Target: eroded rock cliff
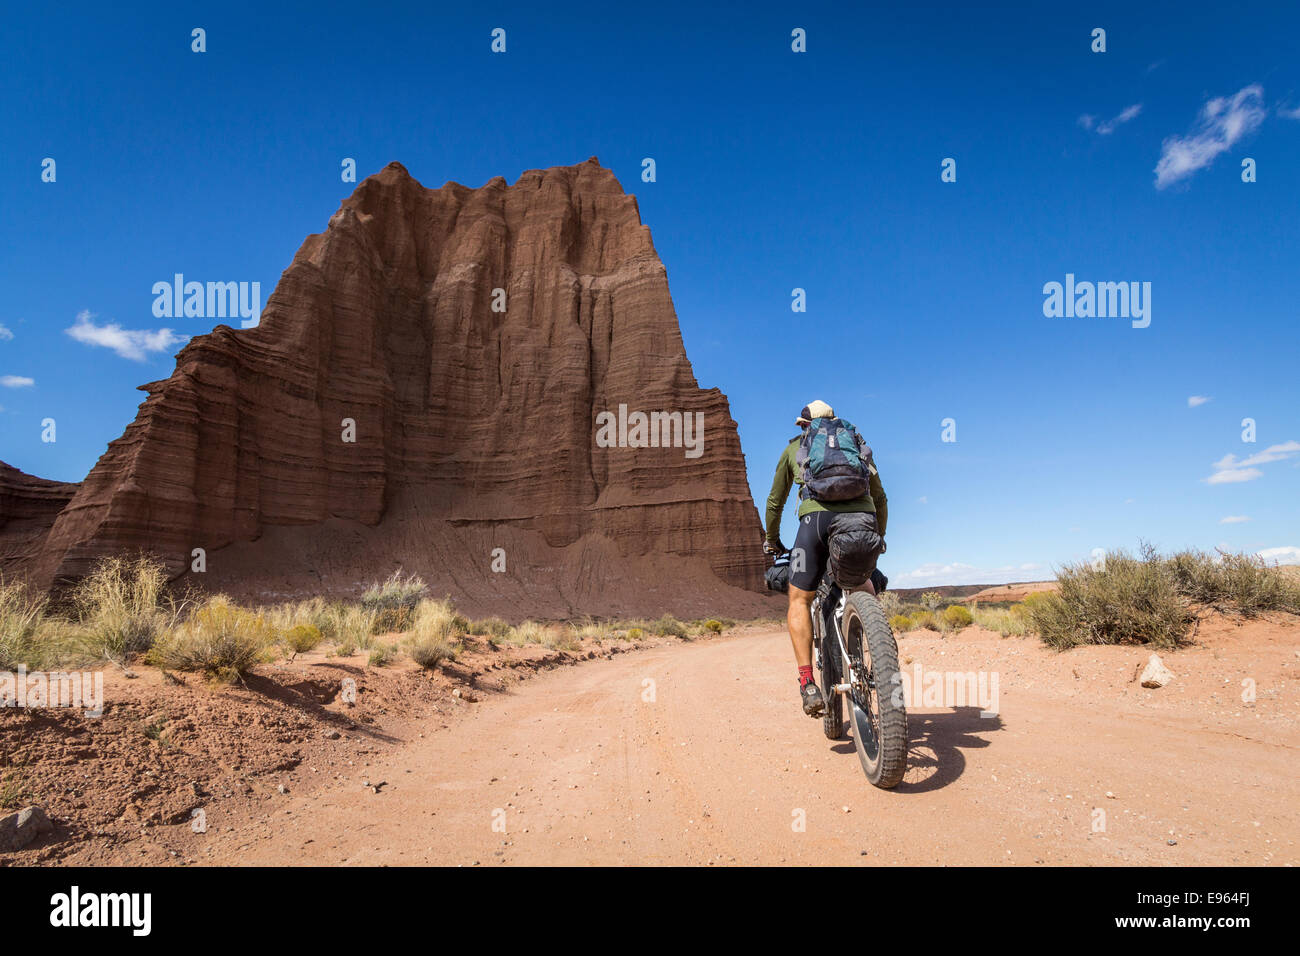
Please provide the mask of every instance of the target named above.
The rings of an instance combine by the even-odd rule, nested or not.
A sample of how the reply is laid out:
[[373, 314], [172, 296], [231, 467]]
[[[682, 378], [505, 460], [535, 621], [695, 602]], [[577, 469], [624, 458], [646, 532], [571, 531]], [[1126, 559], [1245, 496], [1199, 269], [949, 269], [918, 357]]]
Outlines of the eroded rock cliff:
[[[580, 165], [525, 172], [513, 186], [498, 178], [475, 190], [453, 183], [427, 190], [396, 162], [362, 182], [320, 233], [306, 239], [268, 301], [258, 328], [236, 331], [222, 325], [185, 346], [169, 379], [140, 387], [149, 395], [121, 438], [113, 442], [57, 518], [27, 570], [44, 585], [78, 578], [102, 555], [146, 548], [202, 586], [273, 597], [321, 590], [346, 592], [401, 566], [473, 608], [529, 614], [625, 613], [749, 606], [762, 585], [761, 532], [729, 403], [719, 389], [699, 389], [683, 345], [665, 274], [633, 197], [594, 158]], [[669, 412], [703, 424], [700, 448], [603, 446], [596, 441], [597, 417], [622, 405], [630, 412]], [[207, 572], [191, 575], [192, 553], [205, 551]]]

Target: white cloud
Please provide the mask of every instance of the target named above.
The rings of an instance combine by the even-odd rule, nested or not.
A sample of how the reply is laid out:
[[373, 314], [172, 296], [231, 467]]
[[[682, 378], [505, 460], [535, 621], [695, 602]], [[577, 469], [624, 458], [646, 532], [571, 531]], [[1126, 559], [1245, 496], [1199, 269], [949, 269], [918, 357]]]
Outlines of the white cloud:
[[1119, 126], [1130, 121], [1140, 115], [1142, 104], [1135, 104], [1126, 108], [1116, 116], [1109, 120], [1099, 123], [1096, 127], [1096, 132], [1100, 135], [1109, 135]]
[[1250, 521], [1249, 516], [1239, 515], [1230, 515], [1220, 519], [1219, 524], [1233, 524], [1244, 523]]
[[1206, 483], [1213, 484], [1240, 483], [1256, 479], [1262, 476], [1262, 471], [1256, 468], [1227, 468], [1214, 471], [1212, 475], [1205, 479]]
[[76, 323], [64, 332], [83, 344], [110, 348], [121, 357], [137, 361], [144, 361], [150, 352], [162, 352], [187, 340], [186, 336], [179, 335], [168, 328], [153, 330], [128, 330], [115, 323], [100, 326], [93, 323], [94, 315], [84, 310], [77, 315]]
[[1271, 446], [1261, 451], [1240, 460], [1230, 453], [1213, 464], [1213, 472], [1205, 481], [1210, 484], [1238, 483], [1253, 480], [1262, 476], [1263, 471], [1257, 466], [1290, 459], [1300, 453], [1300, 441], [1292, 440]]
[[1187, 404], [1189, 408], [1193, 408], [1198, 407], [1211, 401], [1211, 397], [1205, 396], [1194, 395], [1188, 397]]
[[1090, 114], [1082, 114], [1078, 120], [1078, 124], [1085, 129], [1091, 130], [1094, 126], [1096, 122], [1096, 117]]
[[918, 498], [918, 502], [922, 504], [928, 504], [928, 496], [922, 496]]
[[0, 341], [9, 341], [13, 340], [14, 336], [13, 332], [4, 325], [5, 324], [0, 323]]
[[1300, 107], [1290, 109], [1283, 107], [1278, 107], [1277, 111], [1278, 115], [1286, 118], [1300, 120]]
[[1275, 562], [1282, 565], [1291, 565], [1300, 564], [1300, 547], [1289, 546], [1264, 549], [1256, 552], [1257, 556], [1268, 562]]
[[0, 378], [0, 386], [11, 388], [17, 388], [34, 386], [35, 382], [33, 378], [13, 375], [5, 375]]
[[897, 579], [891, 578], [891, 586], [898, 588], [911, 588], [948, 585], [1009, 583], [1015, 581], [1040, 580], [1051, 576], [1037, 563], [1026, 563], [1018, 565], [1006, 565], [995, 568], [984, 568], [959, 562], [944, 563], [932, 562], [910, 571], [899, 574]]
[[1218, 97], [1205, 104], [1192, 131], [1184, 136], [1170, 136], [1162, 144], [1162, 154], [1155, 169], [1157, 189], [1161, 189], [1189, 176], [1208, 165], [1260, 125], [1265, 117], [1262, 86], [1255, 84], [1246, 87], [1230, 97]]

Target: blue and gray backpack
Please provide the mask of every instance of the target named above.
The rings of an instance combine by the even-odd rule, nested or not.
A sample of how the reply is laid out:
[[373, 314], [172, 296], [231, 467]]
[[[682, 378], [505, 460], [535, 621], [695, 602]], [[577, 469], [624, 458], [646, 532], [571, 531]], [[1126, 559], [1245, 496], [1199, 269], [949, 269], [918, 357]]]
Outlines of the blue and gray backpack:
[[850, 501], [868, 494], [872, 454], [851, 423], [839, 418], [816, 418], [805, 428], [796, 455], [796, 465], [801, 481], [800, 498], [829, 502]]

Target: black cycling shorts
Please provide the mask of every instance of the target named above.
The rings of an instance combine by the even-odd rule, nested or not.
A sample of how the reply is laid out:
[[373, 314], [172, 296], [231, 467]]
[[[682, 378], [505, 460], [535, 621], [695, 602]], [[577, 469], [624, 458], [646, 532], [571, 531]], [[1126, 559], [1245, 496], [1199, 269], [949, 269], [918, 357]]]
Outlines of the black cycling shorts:
[[[826, 568], [829, 552], [829, 532], [833, 521], [840, 513], [822, 511], [808, 514], [799, 519], [799, 527], [793, 547], [790, 553], [790, 566], [789, 585], [806, 591], [815, 591]], [[875, 563], [873, 554], [870, 565], [873, 570]], [[872, 525], [873, 530], [875, 516], [871, 513]]]
[[835, 512], [819, 511], [807, 514], [799, 519], [799, 527], [791, 553], [790, 585], [806, 591], [815, 591], [826, 565], [828, 554], [827, 534]]

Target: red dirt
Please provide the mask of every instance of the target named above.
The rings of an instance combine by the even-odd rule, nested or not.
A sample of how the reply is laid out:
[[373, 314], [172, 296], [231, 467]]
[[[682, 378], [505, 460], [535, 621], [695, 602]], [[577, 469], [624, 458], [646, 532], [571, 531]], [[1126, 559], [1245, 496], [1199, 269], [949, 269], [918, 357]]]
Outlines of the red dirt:
[[[1134, 679], [1151, 650], [1137, 647], [1085, 647], [1058, 654], [1031, 638], [1003, 638], [975, 627], [947, 637], [923, 630], [899, 638], [903, 670], [997, 671], [1000, 683], [999, 715], [982, 719], [977, 707], [910, 707], [910, 769], [901, 787], [887, 793], [866, 785], [850, 739], [832, 742], [798, 708], [787, 636], [774, 628], [745, 628], [717, 640], [669, 642], [555, 671], [520, 685], [485, 655], [465, 661], [478, 684], [477, 703], [451, 697], [451, 677], [428, 677], [406, 667], [366, 672], [355, 714], [316, 699], [328, 662], [289, 666], [255, 690], [164, 688], [148, 676], [114, 686], [141, 699], [114, 705], [126, 717], [162, 703], [193, 702], [170, 750], [135, 733], [130, 764], [99, 739], [102, 755], [79, 753], [75, 742], [40, 751], [44, 802], [61, 829], [57, 839], [0, 862], [264, 864], [440, 864], [687, 863], [1284, 865], [1300, 862], [1296, 749], [1300, 744], [1300, 624], [1293, 618], [1238, 623], [1218, 616], [1202, 623], [1195, 646], [1161, 656], [1177, 677], [1167, 688], [1145, 691]], [[120, 804], [161, 767], [171, 794], [190, 772], [206, 781], [207, 833], [147, 819], [173, 805], [150, 794], [135, 799], [148, 813], [96, 824], [111, 835], [97, 838], [57, 789], [79, 776], [86, 820]], [[265, 720], [234, 735], [224, 728], [261, 708]], [[358, 726], [326, 741], [317, 728], [346, 720]], [[1255, 681], [1256, 701], [1241, 701], [1245, 679]]]

